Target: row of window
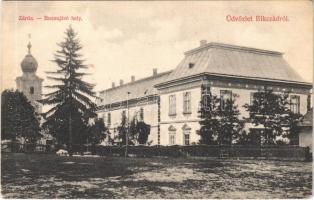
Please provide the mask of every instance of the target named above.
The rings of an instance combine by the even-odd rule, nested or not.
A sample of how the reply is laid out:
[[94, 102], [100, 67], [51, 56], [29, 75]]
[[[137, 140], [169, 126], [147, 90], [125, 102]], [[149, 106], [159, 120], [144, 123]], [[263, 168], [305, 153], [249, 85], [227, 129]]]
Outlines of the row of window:
[[[183, 130], [183, 144], [186, 145], [190, 145], [190, 130]], [[176, 143], [176, 130], [170, 130], [169, 133], [169, 145], [175, 145]]]
[[[184, 92], [183, 95], [183, 114], [191, 114], [191, 92]], [[222, 108], [225, 108], [226, 101], [229, 99], [232, 99], [232, 91], [230, 90], [221, 90], [220, 92], [221, 100], [221, 104]], [[170, 95], [169, 98], [169, 115], [176, 115], [176, 95]]]
[[[183, 95], [183, 114], [190, 114], [191, 112], [191, 92], [184, 92]], [[290, 98], [290, 110], [295, 113], [300, 113], [300, 96], [296, 95], [292, 95]], [[232, 99], [232, 91], [230, 90], [221, 90], [220, 93], [221, 101], [220, 103], [223, 110], [225, 107], [226, 101]], [[170, 95], [169, 98], [169, 115], [176, 115], [176, 95]], [[107, 122], [107, 126], [111, 126], [111, 114], [109, 111], [107, 114], [107, 119], [105, 119], [105, 115], [103, 115], [103, 119]], [[144, 121], [144, 109], [140, 107], [139, 114], [139, 119], [140, 121]], [[254, 99], [254, 93], [253, 91], [250, 95], [250, 103], [252, 106]], [[122, 115], [126, 115], [126, 111], [122, 111]]]
[[[186, 114], [190, 114], [191, 112], [191, 92], [184, 92], [183, 95], [183, 113]], [[176, 115], [176, 95], [170, 95], [169, 98], [169, 115]]]
[[[105, 115], [104, 113], [103, 118], [104, 122], [108, 122], [106, 123], [108, 127], [111, 125], [111, 114], [109, 111], [107, 114], [107, 120]], [[144, 121], [144, 109], [142, 108], [140, 108], [139, 113], [139, 121]], [[124, 116], [126, 116], [126, 112], [124, 109], [122, 112], [123, 117]]]
[[[184, 92], [183, 95], [183, 114], [190, 114], [191, 112], [191, 92]], [[220, 101], [221, 109], [223, 110], [225, 109], [227, 100], [232, 100], [232, 91], [230, 90], [220, 90]], [[290, 110], [295, 113], [299, 113], [300, 111], [300, 97], [297, 95], [292, 95], [290, 98]], [[170, 95], [169, 98], [169, 115], [176, 115], [176, 95]], [[252, 106], [254, 99], [254, 92], [252, 92], [250, 98], [250, 103]]]

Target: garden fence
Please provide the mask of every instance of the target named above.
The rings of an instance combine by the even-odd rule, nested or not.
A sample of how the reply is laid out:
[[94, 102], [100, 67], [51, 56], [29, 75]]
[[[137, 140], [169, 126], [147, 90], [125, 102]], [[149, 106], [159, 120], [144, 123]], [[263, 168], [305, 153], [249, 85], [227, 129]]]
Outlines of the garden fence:
[[[128, 146], [128, 155], [136, 157], [151, 157], [155, 156], [176, 157], [205, 157], [228, 158], [241, 158], [264, 159], [275, 159], [298, 160], [309, 160], [311, 156], [308, 148], [295, 145], [266, 145], [262, 146], [250, 145], [201, 145], [179, 146], [176, 145], [172, 146], [163, 146], [157, 145], [155, 146]], [[54, 153], [62, 147], [57, 147], [53, 145], [31, 144], [24, 144], [13, 142], [1, 144], [1, 152], [30, 153]], [[102, 156], [125, 156], [125, 146], [106, 146], [98, 145], [94, 146], [80, 145], [73, 145], [74, 152], [91, 152], [91, 154]]]

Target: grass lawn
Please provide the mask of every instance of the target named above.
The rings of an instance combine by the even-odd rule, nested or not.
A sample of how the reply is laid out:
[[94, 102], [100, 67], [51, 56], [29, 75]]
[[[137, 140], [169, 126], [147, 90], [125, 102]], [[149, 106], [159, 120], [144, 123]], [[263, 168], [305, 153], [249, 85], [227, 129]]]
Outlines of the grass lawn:
[[8, 154], [2, 154], [1, 163], [1, 183], [2, 197], [7, 198], [266, 198], [305, 198], [311, 196], [312, 182], [312, 167], [311, 163], [302, 162], [278, 161], [224, 160], [218, 160], [183, 158], [130, 158], [126, 159], [115, 157], [59, 157], [54, 155], [34, 154]]

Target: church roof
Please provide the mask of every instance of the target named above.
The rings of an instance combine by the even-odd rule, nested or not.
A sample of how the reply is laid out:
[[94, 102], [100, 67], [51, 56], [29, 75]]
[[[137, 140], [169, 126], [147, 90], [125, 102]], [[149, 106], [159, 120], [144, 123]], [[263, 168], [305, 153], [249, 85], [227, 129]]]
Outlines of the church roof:
[[38, 64], [35, 58], [31, 55], [31, 50], [30, 52], [31, 46], [30, 42], [27, 47], [28, 47], [28, 53], [22, 61], [21, 63], [21, 67], [23, 72], [36, 72], [38, 65]]
[[[134, 99], [148, 96], [157, 94], [157, 89], [153, 86], [160, 83], [164, 81], [171, 72], [172, 71], [168, 71], [166, 72], [158, 73], [158, 74], [145, 78], [141, 79], [112, 88], [106, 90], [100, 91], [100, 96], [103, 100], [103, 105], [105, 105], [117, 102], [126, 101], [127, 99]], [[129, 92], [129, 96], [128, 97], [128, 92]]]
[[168, 82], [204, 73], [214, 75], [259, 79], [277, 81], [284, 81], [304, 83], [308, 84], [295, 72], [283, 58], [283, 53], [279, 52], [259, 49], [226, 44], [218, 43], [207, 43], [203, 41], [203, 44], [199, 47], [186, 52], [185, 53], [185, 57], [167, 78], [164, 82]]

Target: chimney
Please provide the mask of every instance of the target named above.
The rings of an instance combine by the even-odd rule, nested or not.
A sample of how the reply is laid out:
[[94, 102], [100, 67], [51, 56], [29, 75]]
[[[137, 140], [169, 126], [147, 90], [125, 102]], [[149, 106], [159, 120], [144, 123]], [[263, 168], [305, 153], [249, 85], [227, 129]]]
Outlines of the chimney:
[[120, 86], [124, 85], [123, 84], [123, 80], [121, 78], [120, 80]]
[[200, 43], [200, 47], [201, 47], [207, 44], [207, 40], [201, 40]]
[[115, 86], [115, 82], [112, 82], [112, 88], [116, 87]]
[[153, 76], [156, 76], [157, 74], [157, 68], [153, 68]]
[[131, 82], [134, 82], [135, 80], [135, 76], [131, 76]]

